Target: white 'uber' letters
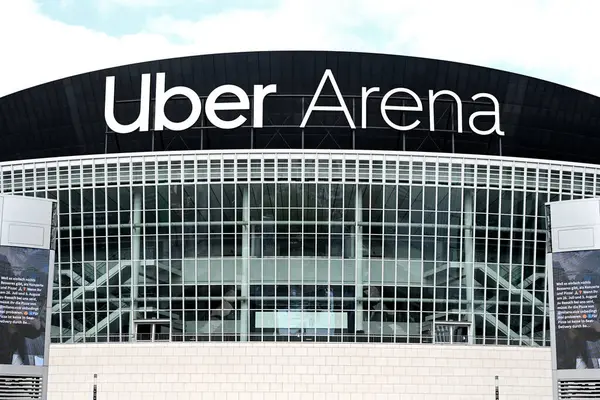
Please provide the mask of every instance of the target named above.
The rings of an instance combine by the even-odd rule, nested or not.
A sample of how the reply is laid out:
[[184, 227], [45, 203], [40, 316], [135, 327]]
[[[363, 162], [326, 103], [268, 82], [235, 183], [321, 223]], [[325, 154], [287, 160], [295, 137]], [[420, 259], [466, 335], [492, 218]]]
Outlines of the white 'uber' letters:
[[[197, 93], [188, 87], [178, 86], [165, 90], [165, 73], [156, 73], [156, 80], [155, 105], [153, 130], [162, 130], [181, 131], [191, 128], [199, 119], [202, 109], [202, 102]], [[214, 89], [208, 96], [204, 104], [206, 116], [211, 124], [218, 128], [226, 130], [238, 128], [246, 122], [247, 118], [241, 115], [232, 120], [224, 120], [217, 115], [217, 111], [233, 111], [248, 110], [250, 106], [250, 100], [248, 95], [241, 87], [234, 85], [223, 85]], [[109, 128], [116, 133], [125, 134], [138, 130], [142, 132], [148, 131], [150, 126], [150, 90], [151, 78], [150, 74], [143, 74], [141, 78], [140, 111], [137, 119], [129, 124], [123, 124], [117, 121], [114, 114], [115, 92], [115, 80], [113, 76], [106, 77], [105, 120]], [[263, 103], [266, 96], [277, 91], [277, 85], [272, 84], [267, 86], [259, 85], [254, 85], [253, 104], [253, 127], [258, 128], [263, 127]], [[164, 111], [167, 101], [176, 96], [187, 98], [192, 106], [189, 116], [184, 120], [179, 122], [170, 121]], [[238, 101], [217, 102], [222, 95], [229, 95], [235, 97]]]
[[[184, 131], [195, 125], [202, 113], [203, 102], [195, 91], [188, 87], [178, 86], [165, 89], [165, 73], [156, 73], [156, 80], [154, 120], [152, 129], [159, 130]], [[247, 119], [241, 112], [250, 110], [250, 96], [239, 86], [227, 84], [215, 88], [207, 97], [204, 103], [206, 117], [211, 124], [218, 128], [226, 130], [235, 129], [246, 123]], [[151, 74], [143, 74], [141, 78], [140, 111], [136, 120], [128, 124], [123, 124], [117, 121], [114, 114], [115, 90], [115, 77], [106, 77], [105, 119], [109, 128], [116, 133], [124, 134], [136, 131], [144, 132], [150, 130], [150, 110], [151, 98], [150, 94]], [[342, 112], [350, 128], [356, 129], [356, 125], [331, 70], [327, 68], [323, 75], [301, 123], [300, 128], [305, 128], [313, 112]], [[418, 127], [422, 122], [418, 119], [408, 125], [401, 125], [391, 119], [389, 113], [394, 112], [424, 112], [422, 99], [413, 91], [407, 88], [393, 88], [384, 94], [379, 107], [382, 118], [388, 126], [399, 131], [409, 131]], [[473, 112], [469, 117], [469, 128], [478, 135], [489, 135], [495, 133], [500, 136], [505, 136], [500, 126], [500, 109], [498, 100], [492, 95], [487, 93], [478, 93], [472, 96], [472, 100], [489, 99], [492, 110]], [[428, 101], [429, 131], [435, 131], [435, 104], [441, 96], [448, 98], [456, 104], [457, 133], [463, 133], [463, 112], [462, 101], [457, 94], [449, 90], [442, 90], [435, 92], [429, 89]], [[277, 93], [277, 84], [254, 85], [252, 100], [252, 127], [263, 128], [264, 100], [269, 94]], [[168, 100], [176, 96], [185, 98], [191, 103], [191, 110], [187, 118], [179, 122], [171, 121], [165, 114], [165, 106]], [[361, 128], [367, 129], [367, 100], [369, 96], [380, 91], [379, 87], [361, 87]], [[338, 105], [318, 106], [317, 102], [327, 81], [332, 86]], [[494, 125], [486, 130], [476, 127], [476, 119], [484, 116], [493, 117]], [[225, 120], [217, 115], [217, 111], [241, 111], [239, 116], [231, 120]], [[394, 96], [401, 96], [403, 101], [402, 105], [390, 104]], [[219, 98], [225, 95], [235, 98], [235, 101], [218, 102]]]

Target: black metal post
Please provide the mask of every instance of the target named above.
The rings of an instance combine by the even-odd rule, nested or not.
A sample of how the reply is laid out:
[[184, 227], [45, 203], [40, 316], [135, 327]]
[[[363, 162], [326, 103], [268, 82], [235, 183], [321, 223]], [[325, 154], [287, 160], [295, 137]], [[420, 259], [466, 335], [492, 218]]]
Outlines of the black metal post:
[[97, 400], [97, 374], [94, 374], [93, 394], [93, 400]]
[[498, 376], [495, 376], [495, 400], [499, 400], [499, 380]]

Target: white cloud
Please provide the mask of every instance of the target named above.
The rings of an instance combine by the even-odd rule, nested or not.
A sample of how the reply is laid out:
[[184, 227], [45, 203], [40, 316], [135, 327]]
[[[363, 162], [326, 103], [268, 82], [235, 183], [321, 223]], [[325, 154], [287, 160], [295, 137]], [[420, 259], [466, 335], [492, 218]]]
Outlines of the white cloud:
[[269, 11], [246, 10], [229, 11], [205, 17], [197, 21], [180, 21], [167, 16], [150, 21], [148, 28], [152, 32], [175, 36], [198, 48], [203, 52], [223, 52], [249, 50], [285, 50], [294, 49], [317, 50], [364, 50], [368, 48], [367, 38], [362, 38], [351, 29], [361, 20], [351, 13], [342, 12], [349, 3], [349, 0], [331, 0], [316, 2], [309, 0], [283, 0], [280, 6]]
[[168, 6], [172, 0], [97, 0], [97, 4], [98, 4], [100, 8], [107, 7], [147, 7]]
[[[600, 37], [600, 27], [594, 19], [600, 14], [600, 2], [569, 0], [568, 5], [562, 0], [505, 0], [501, 2], [431, 0], [414, 2], [390, 0], [281, 0], [278, 6], [269, 10], [234, 10], [180, 20], [165, 16], [149, 21], [144, 32], [116, 38], [84, 27], [64, 24], [42, 15], [33, 0], [20, 0], [16, 2], [0, 2], [0, 35], [5, 39], [1, 48], [4, 62], [0, 64], [0, 95], [54, 79], [101, 68], [153, 59], [193, 54], [250, 50], [312, 49], [321, 50], [350, 50], [393, 53], [444, 59], [506, 69], [562, 83], [600, 95], [600, 70], [596, 66], [600, 60], [596, 52], [596, 38]], [[108, 4], [126, 6], [160, 5], [165, 0], [96, 0]]]
[[69, 25], [50, 19], [42, 14], [32, 0], [21, 0], [17, 2], [0, 2], [0, 37], [4, 38], [1, 47], [3, 61], [0, 65], [0, 95], [6, 94], [48, 81], [102, 68], [160, 57], [168, 57], [183, 53], [190, 53], [194, 50], [185, 46], [177, 46], [170, 43], [161, 35], [149, 33], [142, 33], [117, 38], [79, 26]]
[[[597, 18], [600, 13], [600, 2], [573, 0], [566, 3], [561, 0], [505, 0], [498, 2], [475, 0], [448, 1], [442, 0], [400, 1], [396, 0], [282, 0], [280, 7], [267, 12], [239, 11], [210, 16], [197, 21], [179, 21], [166, 17], [155, 20], [148, 26], [151, 31], [168, 35], [175, 35], [207, 51], [227, 51], [249, 49], [325, 49], [358, 50], [436, 58], [510, 70], [568, 85], [591, 93], [600, 94], [600, 57], [596, 51], [600, 30]], [[367, 27], [377, 32], [373, 36], [359, 27]]]
[[386, 45], [386, 49], [393, 52], [399, 50], [412, 55], [452, 60], [488, 66], [498, 66], [576, 87], [600, 95], [600, 70], [596, 66], [600, 60], [596, 43], [600, 35], [600, 26], [596, 20], [600, 12], [600, 2], [573, 0], [566, 2], [559, 0], [504, 0], [500, 2], [489, 2], [474, 0], [450, 1], [433, 1], [434, 7], [423, 7], [421, 2], [403, 2], [385, 0], [387, 13], [367, 8], [363, 12], [371, 12], [371, 17], [381, 18], [382, 24], [391, 27], [389, 36], [392, 40]]

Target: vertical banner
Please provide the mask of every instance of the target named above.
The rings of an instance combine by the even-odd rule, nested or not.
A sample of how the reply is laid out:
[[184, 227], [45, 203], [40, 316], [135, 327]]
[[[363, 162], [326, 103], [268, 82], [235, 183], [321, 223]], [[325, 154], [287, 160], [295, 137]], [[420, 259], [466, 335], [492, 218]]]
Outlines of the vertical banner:
[[57, 226], [57, 213], [56, 202], [51, 200], [20, 196], [0, 196], [0, 381], [0, 398], [11, 398], [46, 399], [48, 370], [48, 356], [50, 341], [52, 288]]
[[45, 333], [46, 319], [46, 309], [50, 264], [50, 250], [21, 247], [0, 246], [0, 364], [45, 366], [45, 359], [46, 337]]
[[600, 322], [599, 318], [600, 302], [600, 250], [584, 250], [579, 251], [555, 253], [552, 257], [552, 265], [554, 280], [554, 309], [556, 368], [560, 370], [587, 369], [600, 369]]
[[592, 398], [600, 398], [600, 199], [584, 199], [549, 203], [546, 208], [547, 226], [547, 268], [550, 314], [550, 324], [554, 393], [555, 399]]

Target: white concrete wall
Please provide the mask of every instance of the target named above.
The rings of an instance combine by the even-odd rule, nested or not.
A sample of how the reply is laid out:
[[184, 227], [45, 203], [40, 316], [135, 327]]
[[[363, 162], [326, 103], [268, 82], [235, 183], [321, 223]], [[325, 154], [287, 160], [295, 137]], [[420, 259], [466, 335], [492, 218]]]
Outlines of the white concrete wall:
[[51, 345], [48, 400], [74, 400], [91, 399], [94, 372], [98, 374], [98, 400], [179, 400], [204, 399], [227, 400], [260, 399], [369, 400], [388, 399], [457, 400], [494, 399], [494, 376], [499, 375], [501, 400], [552, 400], [550, 348], [523, 348], [513, 347], [386, 344], [250, 343], [173, 343], [123, 344]]

